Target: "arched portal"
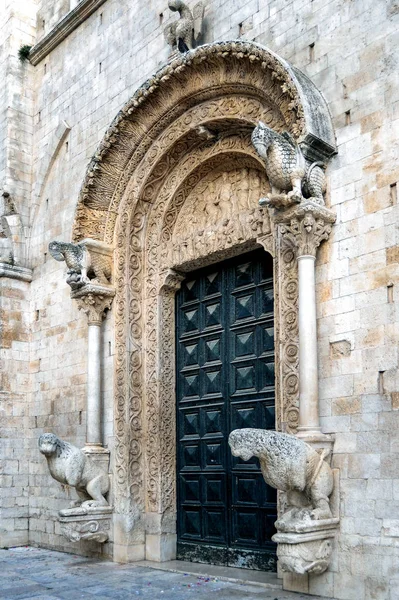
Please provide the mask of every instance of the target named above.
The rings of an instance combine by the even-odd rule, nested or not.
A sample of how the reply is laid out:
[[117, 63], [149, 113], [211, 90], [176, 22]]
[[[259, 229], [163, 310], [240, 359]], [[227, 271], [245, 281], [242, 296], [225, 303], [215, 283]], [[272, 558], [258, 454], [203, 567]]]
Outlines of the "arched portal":
[[224, 42], [201, 47], [172, 61], [143, 85], [117, 116], [92, 160], [80, 195], [73, 232], [75, 242], [88, 237], [114, 246], [115, 324], [116, 340], [114, 489], [115, 519], [115, 559], [130, 560], [142, 558], [166, 560], [174, 556], [176, 524], [175, 329], [174, 296], [187, 272], [263, 246], [275, 259], [276, 427], [288, 431], [295, 431], [298, 415], [297, 272], [294, 252], [271, 230], [267, 211], [258, 207], [258, 200], [269, 188], [262, 163], [251, 145], [251, 131], [260, 119], [277, 131], [289, 131], [302, 145], [303, 151], [309, 158], [326, 160], [334, 151], [334, 139], [328, 111], [323, 97], [306, 77], [267, 49], [249, 42]]

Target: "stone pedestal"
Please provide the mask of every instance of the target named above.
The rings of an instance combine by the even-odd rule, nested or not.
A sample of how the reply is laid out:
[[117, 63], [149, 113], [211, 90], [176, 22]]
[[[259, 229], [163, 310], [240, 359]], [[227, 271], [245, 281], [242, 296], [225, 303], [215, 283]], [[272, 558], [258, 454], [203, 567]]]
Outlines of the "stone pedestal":
[[109, 539], [111, 528], [113, 506], [104, 506], [106, 507], [76, 508], [63, 510], [59, 511], [59, 520], [61, 527], [61, 532], [70, 542], [78, 542], [82, 540], [103, 543]]
[[309, 574], [320, 574], [327, 570], [329, 565], [333, 547], [332, 543], [339, 522], [338, 518], [327, 519], [315, 521], [312, 521], [308, 512], [308, 518], [304, 517], [303, 520], [298, 516], [293, 520], [291, 525], [285, 526], [276, 521], [276, 526], [278, 533], [274, 535], [272, 539], [278, 544], [277, 554], [279, 561], [279, 565], [283, 573], [295, 573], [300, 575]]

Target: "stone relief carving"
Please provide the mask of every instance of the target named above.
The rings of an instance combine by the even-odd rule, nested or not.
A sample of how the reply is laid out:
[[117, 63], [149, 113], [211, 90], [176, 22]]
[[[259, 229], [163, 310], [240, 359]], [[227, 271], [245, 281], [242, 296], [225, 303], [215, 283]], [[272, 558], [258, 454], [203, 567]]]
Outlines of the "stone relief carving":
[[294, 436], [282, 433], [257, 429], [241, 429], [232, 431], [229, 437], [229, 444], [233, 455], [247, 461], [253, 456], [259, 459], [261, 470], [266, 483], [285, 493], [285, 507], [275, 524], [278, 533], [271, 538], [279, 544], [277, 552], [280, 566], [283, 571], [301, 574], [310, 573], [322, 573], [328, 568], [332, 550], [332, 538], [339, 521], [332, 513], [330, 499], [334, 489], [334, 474], [326, 460], [328, 451], [324, 450], [319, 453], [308, 444]]
[[202, 24], [205, 7], [202, 1], [199, 2], [194, 6], [192, 12], [189, 8], [182, 0], [169, 0], [168, 6], [171, 11], [179, 13], [179, 20], [165, 27], [164, 32], [165, 38], [167, 42], [171, 47], [173, 53], [177, 51], [183, 53], [193, 48], [193, 42], [197, 42], [202, 32]]
[[104, 287], [94, 286], [89, 284], [83, 288], [78, 288], [72, 292], [72, 298], [77, 300], [78, 308], [87, 315], [88, 325], [95, 324], [99, 325], [101, 324], [106, 310], [110, 310], [115, 293], [113, 289], [108, 289]]
[[75, 507], [81, 506], [85, 509], [92, 507], [109, 506], [105, 497], [109, 489], [109, 478], [108, 473], [99, 468], [98, 464], [92, 462], [91, 458], [78, 448], [69, 443], [62, 440], [52, 433], [45, 433], [40, 436], [38, 443], [40, 452], [46, 457], [50, 473], [52, 477], [61, 483], [75, 488], [79, 497], [78, 501], [74, 502]]
[[305, 198], [310, 198], [318, 204], [324, 205], [324, 194], [326, 190], [326, 183], [322, 163], [306, 161], [300, 146], [289, 132], [278, 133], [260, 121], [252, 135], [252, 143], [265, 162], [266, 172], [272, 187], [272, 193], [261, 199], [259, 203], [281, 208], [300, 202]]
[[271, 218], [279, 228], [281, 235], [297, 250], [298, 256], [309, 255], [316, 256], [316, 250], [322, 241], [328, 239], [332, 230], [332, 226], [336, 220], [336, 215], [330, 210], [313, 202], [310, 198], [283, 212], [276, 211], [272, 214]]
[[257, 202], [263, 190], [268, 188], [267, 182], [258, 170], [245, 168], [213, 173], [201, 180], [185, 201], [184, 206], [180, 212], [173, 233], [173, 249], [172, 264], [181, 265], [197, 256], [205, 256], [262, 235], [270, 233], [270, 225], [267, 212], [257, 206]]
[[111, 527], [112, 507], [108, 506], [97, 507], [93, 507], [89, 509], [82, 508], [61, 510], [59, 513], [60, 532], [71, 542], [87, 541], [100, 543], [104, 543], [109, 539]]
[[[301, 100], [295, 76], [280, 59], [266, 49], [245, 41], [215, 43], [208, 46], [201, 46], [194, 51], [180, 56], [171, 63], [163, 67], [141, 87], [119, 113], [104, 137], [88, 168], [87, 175], [81, 190], [73, 234], [74, 241], [78, 241], [87, 236], [112, 243], [115, 221], [115, 215], [119, 214], [118, 205], [136, 168], [156, 139], [168, 129], [187, 109], [187, 103], [181, 104], [178, 98], [189, 90], [195, 100], [189, 103], [194, 106], [219, 95], [223, 85], [223, 95], [242, 93], [243, 89], [251, 90], [251, 94], [245, 95], [249, 110], [252, 103], [264, 106], [266, 88], [268, 104], [282, 115], [282, 126], [296, 136], [306, 136], [305, 109]], [[246, 109], [245, 113], [254, 124], [260, 119], [276, 130], [280, 130], [274, 118], [269, 122], [263, 115], [257, 115]], [[151, 130], [152, 135], [144, 138], [136, 133], [144, 127]], [[234, 101], [228, 100], [228, 104], [220, 116], [227, 115], [230, 104], [234, 115]], [[222, 83], [220, 73], [227, 74]], [[104, 236], [108, 222], [110, 231]], [[221, 106], [227, 102], [223, 99]]]
[[109, 285], [111, 274], [111, 262], [110, 257], [105, 254], [96, 252], [91, 252], [87, 245], [84, 241], [77, 244], [54, 241], [49, 242], [49, 252], [54, 259], [60, 262], [65, 261], [68, 269], [68, 274], [67, 283], [71, 286], [72, 290], [78, 289], [92, 281], [95, 283]]

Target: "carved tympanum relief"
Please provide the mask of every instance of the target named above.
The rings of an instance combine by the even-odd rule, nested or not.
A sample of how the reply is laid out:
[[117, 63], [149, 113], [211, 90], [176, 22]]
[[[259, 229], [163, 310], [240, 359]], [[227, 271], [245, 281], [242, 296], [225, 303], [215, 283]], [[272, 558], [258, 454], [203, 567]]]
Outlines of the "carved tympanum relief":
[[172, 264], [181, 266], [194, 257], [206, 256], [222, 250], [235, 244], [241, 244], [250, 239], [270, 233], [270, 224], [267, 211], [258, 206], [259, 198], [270, 188], [263, 172], [253, 168], [242, 167], [237, 169], [219, 171], [213, 172], [203, 178], [186, 199], [177, 219], [173, 234], [173, 249]]

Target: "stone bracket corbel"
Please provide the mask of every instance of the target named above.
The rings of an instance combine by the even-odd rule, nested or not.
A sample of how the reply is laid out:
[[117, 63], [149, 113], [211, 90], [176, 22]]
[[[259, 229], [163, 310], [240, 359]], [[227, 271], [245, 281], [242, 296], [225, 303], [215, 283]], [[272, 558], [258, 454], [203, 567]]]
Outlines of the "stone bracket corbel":
[[330, 564], [334, 540], [340, 524], [339, 506], [340, 500], [340, 482], [339, 469], [332, 469], [333, 479], [333, 490], [329, 500], [333, 518], [317, 520], [312, 520], [305, 511], [300, 512], [296, 517], [287, 522], [279, 518], [276, 523], [277, 532], [271, 539], [278, 544], [277, 553], [279, 561], [279, 566], [283, 573], [283, 584], [285, 574], [292, 573], [303, 576], [313, 574], [318, 575], [327, 570]]

